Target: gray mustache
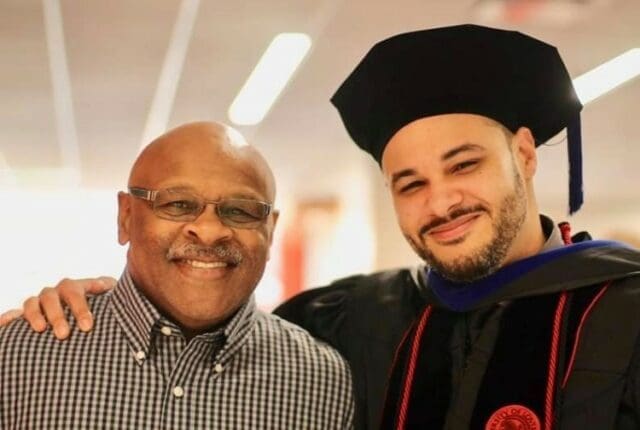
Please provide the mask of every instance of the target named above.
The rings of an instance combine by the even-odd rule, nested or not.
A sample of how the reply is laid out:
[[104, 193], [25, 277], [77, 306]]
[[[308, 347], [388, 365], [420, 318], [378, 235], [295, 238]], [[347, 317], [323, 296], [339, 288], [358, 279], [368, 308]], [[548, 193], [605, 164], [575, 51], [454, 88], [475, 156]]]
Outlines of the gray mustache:
[[187, 244], [177, 247], [173, 247], [169, 249], [166, 256], [168, 260], [183, 259], [187, 259], [210, 258], [223, 261], [229, 264], [237, 265], [243, 261], [243, 254], [236, 248], [232, 246], [224, 244], [221, 244], [210, 247], [205, 247], [193, 244]]

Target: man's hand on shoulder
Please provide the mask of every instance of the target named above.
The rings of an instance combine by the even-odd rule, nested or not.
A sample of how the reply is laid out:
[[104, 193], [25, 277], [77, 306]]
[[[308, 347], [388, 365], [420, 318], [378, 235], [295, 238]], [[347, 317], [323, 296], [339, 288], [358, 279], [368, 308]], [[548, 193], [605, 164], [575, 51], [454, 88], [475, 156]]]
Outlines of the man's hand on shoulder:
[[25, 301], [21, 310], [11, 310], [0, 315], [0, 326], [4, 326], [13, 320], [21, 316], [26, 319], [34, 331], [41, 332], [47, 328], [47, 322], [52, 326], [54, 334], [60, 340], [68, 338], [70, 330], [68, 322], [65, 318], [63, 310], [64, 305], [68, 306], [76, 319], [80, 330], [87, 332], [91, 330], [94, 322], [86, 298], [86, 294], [101, 294], [110, 290], [116, 285], [116, 279], [109, 277], [101, 277], [75, 280], [65, 278], [54, 287], [44, 287], [38, 296], [32, 296]]
[[12, 321], [22, 316], [23, 312], [22, 309], [11, 309], [1, 314], [0, 315], [0, 327], [2, 327], [8, 324]]

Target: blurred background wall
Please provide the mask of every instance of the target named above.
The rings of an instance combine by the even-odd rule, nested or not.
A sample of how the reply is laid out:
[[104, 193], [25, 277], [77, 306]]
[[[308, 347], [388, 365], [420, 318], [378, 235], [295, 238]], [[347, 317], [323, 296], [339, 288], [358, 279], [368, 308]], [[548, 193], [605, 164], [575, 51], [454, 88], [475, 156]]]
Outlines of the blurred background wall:
[[[312, 44], [301, 64], [260, 123], [235, 126], [264, 153], [276, 173], [279, 189], [277, 204], [282, 214], [267, 273], [258, 289], [259, 304], [267, 310], [295, 291], [329, 282], [339, 276], [419, 263], [398, 232], [389, 197], [375, 163], [351, 143], [328, 99], [373, 43], [398, 32], [470, 22], [523, 31], [557, 46], [574, 78], [633, 47], [640, 47], [640, 0], [245, 0], [239, 1], [179, 0], [0, 0], [0, 306], [1, 311], [17, 305], [27, 296], [65, 276], [121, 275], [125, 251], [116, 242], [116, 192], [125, 188], [128, 171], [141, 146], [166, 129], [187, 121], [211, 119], [232, 123], [227, 110], [273, 37], [282, 32], [307, 33]], [[635, 79], [587, 105], [583, 113], [585, 206], [572, 220], [575, 230], [589, 229], [595, 236], [636, 240], [640, 233], [640, 116], [640, 79]], [[538, 196], [542, 210], [558, 220], [566, 218], [567, 166], [563, 135], [539, 149]]]

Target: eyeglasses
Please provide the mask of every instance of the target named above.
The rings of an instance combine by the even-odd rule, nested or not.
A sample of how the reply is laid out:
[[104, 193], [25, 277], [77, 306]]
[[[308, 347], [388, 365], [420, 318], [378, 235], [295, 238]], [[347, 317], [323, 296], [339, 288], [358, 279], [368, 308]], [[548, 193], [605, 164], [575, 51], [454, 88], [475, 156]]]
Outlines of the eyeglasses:
[[223, 199], [215, 201], [207, 200], [190, 192], [166, 189], [162, 190], [149, 190], [141, 188], [129, 187], [130, 194], [138, 198], [151, 202], [154, 213], [162, 219], [179, 222], [190, 222], [196, 220], [202, 213], [208, 204], [214, 205], [215, 211], [221, 222], [228, 227], [247, 228], [256, 228], [264, 223], [271, 211], [271, 204], [257, 200], [245, 199]]

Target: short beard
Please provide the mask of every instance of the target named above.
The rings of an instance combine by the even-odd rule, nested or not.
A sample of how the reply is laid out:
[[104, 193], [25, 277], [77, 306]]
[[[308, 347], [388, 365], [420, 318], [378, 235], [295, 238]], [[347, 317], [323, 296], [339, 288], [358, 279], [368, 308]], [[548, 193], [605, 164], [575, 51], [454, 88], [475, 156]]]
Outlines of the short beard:
[[[452, 281], [462, 283], [472, 282], [488, 276], [499, 269], [524, 222], [526, 215], [526, 201], [524, 197], [524, 185], [520, 176], [514, 172], [515, 179], [514, 191], [503, 199], [499, 209], [498, 216], [492, 224], [495, 234], [489, 243], [480, 249], [468, 255], [463, 255], [449, 262], [438, 259], [422, 242], [421, 246], [409, 237], [406, 237], [415, 251], [432, 269], [442, 276]], [[458, 215], [451, 218], [455, 219]]]

